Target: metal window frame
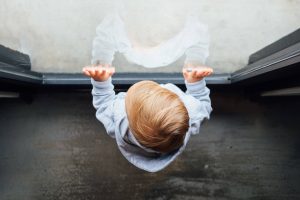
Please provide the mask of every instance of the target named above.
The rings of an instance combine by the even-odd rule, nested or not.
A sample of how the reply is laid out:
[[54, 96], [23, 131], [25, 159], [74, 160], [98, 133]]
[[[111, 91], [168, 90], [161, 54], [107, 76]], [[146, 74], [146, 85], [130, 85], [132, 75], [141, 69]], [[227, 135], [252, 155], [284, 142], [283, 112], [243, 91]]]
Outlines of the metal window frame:
[[22, 69], [3, 63], [0, 63], [0, 78], [3, 80], [11, 80], [15, 82], [26, 83], [32, 84], [35, 85], [39, 85], [43, 83], [43, 77], [42, 73], [31, 71], [32, 70]]
[[[296, 63], [300, 63], [300, 42], [299, 44], [270, 56], [259, 61], [251, 64], [235, 72], [231, 73], [215, 74], [205, 79], [208, 85], [228, 85], [238, 83], [273, 71]], [[85, 87], [90, 84], [90, 79], [79, 73], [41, 73], [28, 70], [9, 67], [0, 64], [0, 76], [2, 80], [9, 80], [20, 83], [43, 86], [70, 86]], [[184, 80], [181, 73], [116, 73], [113, 78], [113, 83], [117, 85], [131, 85], [142, 80], [152, 80], [161, 83], [168, 83], [170, 82], [177, 85], [184, 85]]]
[[[272, 73], [285, 68], [287, 69], [292, 65], [300, 63], [300, 28], [294, 32], [260, 50], [249, 57], [249, 64], [243, 68], [232, 73], [214, 74], [206, 79], [207, 84], [212, 85], [235, 85], [241, 83], [245, 85], [253, 83], [253, 80], [269, 74], [272, 79]], [[79, 73], [45, 73], [30, 71], [32, 70], [23, 69], [0, 62], [0, 80], [6, 80], [12, 82], [16, 82], [19, 84], [29, 84], [29, 86], [40, 86], [44, 87], [51, 86], [59, 87], [68, 86], [72, 86], [76, 88], [85, 88], [91, 85], [90, 83], [90, 79]], [[126, 87], [142, 80], [152, 80], [161, 83], [173, 83], [177, 85], [184, 85], [184, 80], [181, 73], [116, 73], [113, 78], [113, 84]], [[294, 68], [298, 73], [300, 68]]]
[[[171, 83], [179, 85], [183, 85], [184, 81], [183, 77], [181, 73], [116, 73], [112, 80], [114, 84], [119, 85], [131, 85], [137, 82], [144, 80], [151, 80], [160, 83]], [[48, 73], [43, 75], [43, 84], [48, 85], [91, 85], [90, 78], [85, 77], [81, 74], [58, 74]], [[230, 74], [216, 74], [206, 78], [207, 84], [230, 84]]]
[[292, 45], [292, 46], [275, 53], [249, 65], [231, 74], [231, 83], [235, 83], [247, 80], [257, 76], [265, 74], [276, 70], [290, 66], [297, 63], [300, 63], [300, 41], [299, 43]]

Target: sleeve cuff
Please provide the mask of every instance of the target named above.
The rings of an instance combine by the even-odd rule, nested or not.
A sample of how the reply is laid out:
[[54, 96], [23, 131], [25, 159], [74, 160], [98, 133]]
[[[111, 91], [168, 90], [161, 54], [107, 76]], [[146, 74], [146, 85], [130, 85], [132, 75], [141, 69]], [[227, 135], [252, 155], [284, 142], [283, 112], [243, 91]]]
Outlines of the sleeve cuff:
[[112, 89], [114, 88], [113, 86], [111, 77], [107, 80], [102, 82], [100, 81], [95, 81], [92, 77], [91, 79], [91, 83], [95, 89], [100, 90]]
[[185, 79], [185, 84], [188, 91], [192, 93], [197, 92], [198, 92], [204, 88], [206, 87], [206, 83], [204, 77], [202, 80], [192, 83], [188, 83]]

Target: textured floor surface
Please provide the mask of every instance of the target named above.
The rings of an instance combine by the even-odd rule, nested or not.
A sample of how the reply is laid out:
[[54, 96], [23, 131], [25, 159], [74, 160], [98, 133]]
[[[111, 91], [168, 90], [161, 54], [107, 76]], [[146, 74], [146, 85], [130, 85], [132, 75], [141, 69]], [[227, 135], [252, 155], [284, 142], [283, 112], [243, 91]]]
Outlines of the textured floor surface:
[[87, 93], [52, 93], [36, 94], [32, 103], [28, 104], [19, 100], [0, 100], [0, 200], [19, 199], [73, 199], [140, 199], [163, 200], [167, 199], [194, 200], [226, 199], [231, 200], [238, 199], [261, 200], [286, 199], [293, 200], [300, 199], [300, 138], [299, 134], [300, 110], [300, 104], [295, 102], [251, 102], [243, 98], [230, 95], [213, 94], [214, 110], [210, 120], [203, 125], [200, 135], [192, 137], [185, 152], [173, 163], [169, 167], [158, 173], [148, 173], [140, 170], [128, 163], [118, 150], [115, 142], [106, 135], [102, 125], [96, 121], [94, 109], [91, 105], [91, 96]]

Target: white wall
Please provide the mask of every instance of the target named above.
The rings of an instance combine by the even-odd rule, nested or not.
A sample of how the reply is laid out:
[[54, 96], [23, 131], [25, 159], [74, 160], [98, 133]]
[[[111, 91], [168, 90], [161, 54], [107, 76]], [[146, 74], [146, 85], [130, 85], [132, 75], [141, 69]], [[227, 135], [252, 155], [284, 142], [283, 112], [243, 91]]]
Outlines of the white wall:
[[[124, 0], [124, 4], [128, 12], [126, 20], [129, 33], [136, 42], [144, 46], [153, 46], [171, 37], [179, 31], [184, 21], [185, 14], [191, 12], [197, 12], [203, 22], [209, 26], [211, 37], [210, 55], [208, 62], [218, 72], [231, 72], [246, 65], [249, 55], [254, 52], [293, 31], [300, 27], [300, 0], [198, 0]], [[90, 64], [91, 54], [91, 46], [97, 24], [101, 21], [106, 14], [119, 4], [112, 0], [25, 0], [0, 0], [0, 43], [11, 48], [30, 54], [32, 60], [33, 70], [48, 72], [80, 72], [83, 65]], [[115, 63], [118, 71], [150, 71], [127, 62], [121, 56], [117, 56]], [[179, 71], [182, 66], [182, 62], [178, 62], [169, 67], [156, 69], [156, 71]]]

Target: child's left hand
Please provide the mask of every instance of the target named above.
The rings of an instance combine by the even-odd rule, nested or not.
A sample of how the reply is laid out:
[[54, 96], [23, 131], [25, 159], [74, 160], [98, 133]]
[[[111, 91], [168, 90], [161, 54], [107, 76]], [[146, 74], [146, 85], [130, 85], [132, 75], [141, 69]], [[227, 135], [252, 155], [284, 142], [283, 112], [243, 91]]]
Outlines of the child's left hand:
[[115, 72], [115, 68], [109, 65], [95, 65], [91, 66], [87, 66], [82, 69], [82, 71], [85, 75], [90, 77], [94, 79], [95, 81], [99, 81], [102, 82], [108, 80]]
[[188, 83], [192, 83], [197, 82], [201, 80], [205, 77], [211, 75], [213, 73], [213, 69], [207, 66], [199, 66], [187, 65], [182, 69], [183, 75], [185, 79]]

